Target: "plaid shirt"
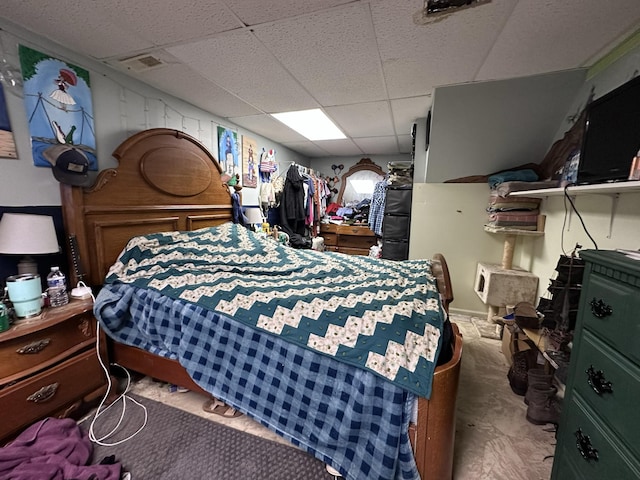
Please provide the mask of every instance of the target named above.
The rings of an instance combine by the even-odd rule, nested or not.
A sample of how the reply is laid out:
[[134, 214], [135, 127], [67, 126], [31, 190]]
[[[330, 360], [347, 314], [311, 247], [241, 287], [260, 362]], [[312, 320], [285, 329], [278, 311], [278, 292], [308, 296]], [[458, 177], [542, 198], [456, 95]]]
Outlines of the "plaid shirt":
[[386, 179], [379, 182], [375, 185], [370, 208], [368, 223], [370, 229], [378, 236], [382, 237], [382, 230], [384, 213], [386, 196], [386, 187], [388, 183]]

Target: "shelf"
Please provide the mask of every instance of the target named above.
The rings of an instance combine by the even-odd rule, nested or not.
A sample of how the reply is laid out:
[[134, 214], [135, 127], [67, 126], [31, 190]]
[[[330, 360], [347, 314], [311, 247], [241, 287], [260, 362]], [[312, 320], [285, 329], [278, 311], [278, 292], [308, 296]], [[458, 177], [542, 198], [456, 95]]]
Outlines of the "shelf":
[[[626, 193], [640, 192], [640, 181], [624, 181], [608, 183], [585, 185], [571, 186], [567, 188], [567, 193], [571, 196], [585, 194], [609, 194], [607, 195]], [[541, 198], [552, 196], [559, 196], [564, 195], [564, 188], [559, 187], [555, 188], [550, 188], [534, 190], [519, 191], [508, 193], [511, 197], [523, 196]]]
[[496, 227], [488, 225], [484, 225], [484, 231], [495, 234], [515, 235], [518, 236], [543, 236], [545, 232], [534, 230], [522, 230], [505, 227]]
[[[589, 194], [606, 195], [611, 199], [611, 210], [608, 233], [606, 237], [611, 238], [613, 227], [613, 222], [617, 208], [620, 194], [640, 192], [640, 181], [623, 181], [617, 182], [587, 185], [571, 186], [566, 189], [568, 195], [572, 197]], [[553, 188], [512, 192], [508, 195], [513, 197], [524, 196], [542, 198], [553, 196], [560, 196], [564, 195], [565, 189], [561, 187]], [[571, 220], [569, 219], [569, 226]]]

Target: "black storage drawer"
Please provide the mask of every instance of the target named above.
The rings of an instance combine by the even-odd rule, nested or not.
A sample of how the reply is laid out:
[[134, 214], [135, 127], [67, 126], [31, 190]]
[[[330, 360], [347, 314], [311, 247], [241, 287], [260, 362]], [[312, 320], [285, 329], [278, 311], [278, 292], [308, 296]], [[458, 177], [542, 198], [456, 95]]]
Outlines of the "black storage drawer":
[[388, 186], [387, 188], [385, 204], [385, 214], [394, 214], [407, 215], [411, 213], [412, 195], [412, 186], [404, 187], [398, 187]]
[[410, 229], [410, 216], [406, 215], [389, 215], [385, 214], [383, 218], [383, 234], [382, 236], [384, 240], [408, 240]]
[[382, 251], [382, 258], [390, 260], [404, 260], [408, 259], [409, 244], [408, 241], [391, 241], [383, 240]]

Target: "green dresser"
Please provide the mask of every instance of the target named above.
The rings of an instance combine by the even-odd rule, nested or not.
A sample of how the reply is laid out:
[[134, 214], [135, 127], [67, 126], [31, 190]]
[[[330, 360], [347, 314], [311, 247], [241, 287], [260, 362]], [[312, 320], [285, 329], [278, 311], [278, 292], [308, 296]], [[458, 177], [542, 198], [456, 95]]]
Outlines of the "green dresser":
[[640, 261], [633, 260], [618, 252], [608, 251], [585, 250], [579, 254], [586, 262], [578, 316], [574, 336], [570, 366], [551, 478], [557, 480], [613, 480], [640, 479]]

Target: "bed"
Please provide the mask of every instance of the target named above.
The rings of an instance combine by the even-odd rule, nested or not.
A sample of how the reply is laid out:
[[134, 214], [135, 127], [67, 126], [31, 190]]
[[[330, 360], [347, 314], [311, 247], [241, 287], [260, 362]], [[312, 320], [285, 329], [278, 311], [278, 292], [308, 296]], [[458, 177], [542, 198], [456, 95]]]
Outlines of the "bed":
[[[91, 189], [61, 185], [62, 204], [65, 227], [75, 251], [70, 269], [72, 285], [77, 281], [79, 271], [84, 282], [100, 289], [123, 250], [132, 237], [152, 238], [160, 232], [188, 232], [198, 235], [202, 232], [225, 230], [225, 237], [230, 231], [251, 243], [257, 240], [228, 222], [233, 218], [232, 200], [228, 187], [223, 183], [220, 165], [207, 149], [195, 139], [180, 131], [158, 128], [137, 133], [122, 143], [113, 154], [119, 162], [118, 168], [102, 170]], [[413, 465], [423, 480], [452, 478], [456, 399], [462, 351], [462, 339], [456, 326], [452, 324], [451, 359], [434, 369], [428, 399], [399, 387], [368, 371], [330, 359], [329, 371], [339, 371], [344, 383], [354, 383], [354, 371], [359, 381], [363, 374], [376, 392], [391, 388], [401, 404], [402, 436], [408, 438], [409, 455], [400, 447], [395, 458], [388, 458], [380, 468], [395, 472], [390, 478], [411, 478], [411, 472], [401, 472], [399, 465]], [[201, 371], [196, 374], [181, 360], [148, 347], [138, 348], [135, 341], [128, 342], [108, 332], [108, 361], [148, 376], [218, 397], [233, 404], [237, 384], [247, 383], [235, 372], [225, 370], [224, 375], [209, 375], [203, 380]], [[322, 424], [318, 411], [309, 419], [305, 411], [295, 417], [292, 428], [271, 424], [271, 419], [263, 415], [265, 405], [256, 405], [256, 398], [234, 406], [339, 470], [348, 478], [374, 478], [377, 472], [363, 473], [361, 465], [379, 460], [372, 458], [362, 460], [352, 472], [354, 448], [329, 452], [318, 447], [318, 435], [325, 431], [333, 432], [333, 426]], [[280, 368], [289, 356], [312, 359], [303, 367], [312, 372], [326, 361], [326, 355], [300, 347], [286, 339], [274, 338], [268, 333], [257, 332], [248, 325], [235, 323], [222, 314], [214, 319], [235, 335], [249, 336], [273, 352], [278, 351], [283, 360], [273, 368]], [[429, 263], [430, 273], [437, 281], [441, 309], [446, 311], [454, 297], [445, 258], [438, 254]], [[276, 253], [304, 262], [319, 252], [284, 252]], [[111, 285], [106, 285], [100, 290], [99, 300], [110, 292]], [[339, 266], [345, 255], [330, 252]], [[275, 372], [270, 381], [278, 383], [283, 372]], [[341, 386], [345, 398], [358, 396], [346, 393], [347, 384]], [[372, 409], [379, 412], [388, 408], [382, 404]], [[175, 303], [181, 299], [157, 300]], [[397, 418], [386, 418], [390, 423], [397, 423]], [[271, 391], [267, 396], [285, 394]], [[142, 287], [132, 286], [137, 294]], [[190, 310], [189, 316], [202, 313]], [[364, 450], [370, 449], [365, 439]], [[215, 348], [206, 343], [206, 350]], [[187, 308], [202, 308], [199, 304]], [[327, 382], [319, 388], [329, 388]]]

